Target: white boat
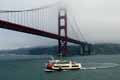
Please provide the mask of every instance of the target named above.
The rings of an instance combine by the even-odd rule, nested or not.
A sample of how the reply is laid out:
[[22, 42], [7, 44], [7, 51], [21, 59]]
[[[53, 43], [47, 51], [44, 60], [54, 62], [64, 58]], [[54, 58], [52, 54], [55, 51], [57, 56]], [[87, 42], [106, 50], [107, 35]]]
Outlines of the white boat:
[[55, 70], [53, 71], [58, 70], [58, 71], [65, 70], [76, 70], [81, 68], [82, 67], [81, 64], [73, 61], [59, 60], [49, 60], [49, 61], [46, 65], [46, 71]]

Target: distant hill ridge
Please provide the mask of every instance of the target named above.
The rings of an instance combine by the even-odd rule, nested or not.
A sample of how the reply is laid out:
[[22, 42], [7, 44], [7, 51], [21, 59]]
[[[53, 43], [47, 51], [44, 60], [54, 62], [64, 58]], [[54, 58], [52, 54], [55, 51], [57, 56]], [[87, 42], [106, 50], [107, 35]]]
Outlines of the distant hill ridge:
[[120, 44], [106, 43], [102, 43], [100, 44], [94, 44], [94, 53], [97, 54], [120, 54]]
[[[46, 54], [53, 55], [58, 54], [58, 47], [56, 46], [43, 47], [39, 46], [41, 47], [37, 47], [25, 48], [21, 48], [13, 50], [2, 50], [1, 49], [0, 54], [24, 54], [37, 55]], [[75, 53], [79, 54], [79, 50], [78, 52], [79, 48], [78, 46], [69, 46], [69, 51], [71, 55], [73, 54], [77, 54]]]
[[[1, 49], [0, 54], [24, 54], [37, 55], [46, 54], [53, 55], [58, 54], [57, 50], [57, 46], [50, 46], [52, 47], [48, 46], [50, 47], [35, 47], [27, 48], [23, 48], [12, 50], [2, 50]], [[108, 44], [104, 43], [100, 43], [102, 44], [95, 44], [93, 45], [94, 49], [91, 54], [120, 54], [120, 44], [116, 44], [108, 43], [110, 44], [106, 43]], [[69, 55], [80, 55], [80, 48], [77, 46], [69, 46]]]

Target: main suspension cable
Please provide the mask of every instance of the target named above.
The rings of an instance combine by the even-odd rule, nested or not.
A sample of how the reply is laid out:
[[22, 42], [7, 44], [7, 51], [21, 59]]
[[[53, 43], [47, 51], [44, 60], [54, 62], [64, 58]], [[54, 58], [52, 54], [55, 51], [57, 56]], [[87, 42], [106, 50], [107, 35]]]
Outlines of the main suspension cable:
[[17, 12], [23, 12], [30, 11], [34, 11], [42, 9], [47, 9], [48, 8], [55, 7], [53, 6], [58, 4], [58, 2], [55, 3], [51, 4], [49, 4], [49, 5], [38, 8], [31, 9], [19, 10], [0, 10], [0, 13], [5, 13], [14, 12], [12, 13]]

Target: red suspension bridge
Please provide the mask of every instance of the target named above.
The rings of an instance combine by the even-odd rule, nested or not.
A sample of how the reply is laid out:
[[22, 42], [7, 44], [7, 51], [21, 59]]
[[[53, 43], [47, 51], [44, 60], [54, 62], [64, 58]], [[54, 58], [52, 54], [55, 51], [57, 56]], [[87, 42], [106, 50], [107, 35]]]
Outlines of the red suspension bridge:
[[[83, 53], [87, 52], [89, 55], [91, 51], [91, 44], [87, 43], [88, 42], [84, 39], [83, 35], [80, 35], [80, 31], [76, 31], [80, 29], [76, 29], [74, 28], [78, 28], [78, 24], [77, 26], [75, 20], [73, 20], [71, 19], [69, 14], [65, 8], [60, 8], [57, 6], [50, 6], [48, 7], [38, 8], [26, 10], [7, 10], [1, 10], [0, 13], [0, 28], [16, 31], [21, 32], [27, 33], [40, 36], [47, 37], [53, 39], [58, 40], [58, 53], [60, 54], [62, 53], [64, 55], [68, 54], [68, 42], [71, 43], [73, 43], [81, 46], [81, 49]], [[82, 40], [83, 39], [85, 40]]]

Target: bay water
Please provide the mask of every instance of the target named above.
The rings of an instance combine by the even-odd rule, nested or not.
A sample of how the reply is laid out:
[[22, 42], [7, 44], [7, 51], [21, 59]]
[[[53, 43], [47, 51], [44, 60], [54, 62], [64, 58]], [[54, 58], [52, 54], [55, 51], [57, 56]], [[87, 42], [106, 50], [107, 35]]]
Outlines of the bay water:
[[82, 65], [82, 69], [78, 70], [69, 71], [65, 71], [57, 72], [59, 71], [51, 72], [46, 72], [44, 71], [45, 67], [45, 63], [50, 59], [49, 55], [0, 55], [0, 80], [120, 80], [120, 55], [99, 55], [83, 56], [79, 56], [67, 57], [64, 59], [76, 61], [81, 63]]

